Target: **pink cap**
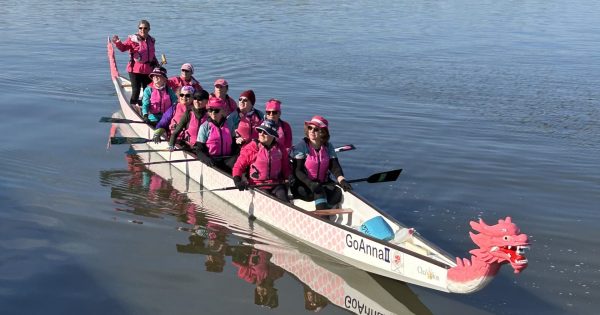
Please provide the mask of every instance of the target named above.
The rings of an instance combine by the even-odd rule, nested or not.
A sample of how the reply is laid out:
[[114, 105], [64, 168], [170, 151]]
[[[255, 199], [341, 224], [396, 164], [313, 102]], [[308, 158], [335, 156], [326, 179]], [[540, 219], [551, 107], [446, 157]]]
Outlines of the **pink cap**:
[[206, 107], [207, 109], [210, 108], [220, 109], [222, 110], [226, 108], [226, 103], [221, 99], [217, 97], [210, 97]]
[[280, 101], [276, 99], [270, 99], [270, 100], [266, 102], [265, 110], [268, 111], [276, 111], [281, 112], [281, 101]]
[[194, 69], [192, 64], [188, 63], [184, 63], [181, 67], [181, 70], [187, 70], [191, 72], [192, 75], [194, 73]]
[[214, 85], [219, 85], [228, 86], [228, 82], [225, 79], [221, 78], [215, 81]]
[[328, 122], [324, 117], [317, 115], [315, 117], [314, 115], [310, 121], [305, 121], [305, 124], [310, 125], [311, 125], [324, 129], [328, 129]]
[[180, 92], [189, 92], [190, 94], [194, 94], [195, 90], [194, 87], [187, 85], [186, 86], [182, 86], [180, 90]]

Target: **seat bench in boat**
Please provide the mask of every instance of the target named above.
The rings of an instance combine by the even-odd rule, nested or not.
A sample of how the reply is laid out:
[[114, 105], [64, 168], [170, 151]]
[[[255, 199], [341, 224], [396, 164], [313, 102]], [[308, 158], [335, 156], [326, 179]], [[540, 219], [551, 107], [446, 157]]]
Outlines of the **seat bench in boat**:
[[318, 215], [329, 215], [348, 214], [352, 214], [354, 210], [350, 209], [323, 209], [321, 210], [315, 210], [310, 212], [311, 214]]

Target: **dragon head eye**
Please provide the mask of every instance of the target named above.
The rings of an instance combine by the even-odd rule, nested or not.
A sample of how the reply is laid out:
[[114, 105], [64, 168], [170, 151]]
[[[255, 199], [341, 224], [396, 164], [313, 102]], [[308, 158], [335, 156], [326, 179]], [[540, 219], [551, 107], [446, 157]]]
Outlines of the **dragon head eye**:
[[505, 241], [509, 241], [509, 236], [505, 236], [507, 235], [503, 236], [503, 240]]

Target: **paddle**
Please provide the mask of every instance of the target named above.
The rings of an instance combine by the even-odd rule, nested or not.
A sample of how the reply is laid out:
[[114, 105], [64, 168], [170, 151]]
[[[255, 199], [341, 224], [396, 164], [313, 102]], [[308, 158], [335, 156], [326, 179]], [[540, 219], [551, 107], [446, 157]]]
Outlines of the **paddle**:
[[[385, 182], [396, 181], [400, 174], [403, 169], [397, 169], [390, 171], [382, 172], [373, 174], [368, 177], [364, 178], [350, 180], [346, 180], [346, 182], [351, 183], [361, 182], [365, 181], [368, 183], [376, 183]], [[238, 188], [234, 186], [230, 186], [232, 187], [228, 187], [213, 189], [207, 189], [198, 191], [182, 192], [182, 194], [194, 193], [199, 192], [207, 192], [218, 191], [233, 190]], [[253, 185], [249, 185], [248, 188], [252, 188], [264, 186], [272, 186], [280, 183], [276, 183], [264, 184]], [[326, 183], [326, 185], [333, 185], [337, 183]]]
[[112, 123], [146, 123], [143, 121], [136, 121], [127, 119], [119, 118], [105, 117], [101, 117], [99, 121], [99, 122]]
[[[185, 162], [196, 161], [200, 161], [197, 159], [178, 159], [176, 160], [172, 160], [158, 161], [152, 162], [138, 163], [134, 163], [135, 166], [146, 165], [152, 165], [161, 164], [172, 163]], [[224, 159], [232, 157], [230, 156], [223, 156], [219, 157], [215, 157], [214, 159]]]
[[167, 60], [165, 54], [161, 54], [161, 66], [167, 64]]
[[154, 140], [150, 139], [149, 139], [137, 137], [111, 137], [110, 139], [110, 143], [113, 144], [140, 144], [150, 142]]
[[[207, 189], [196, 191], [181, 192], [181, 194], [197, 193], [208, 192], [219, 191], [232, 190], [239, 189], [235, 186], [231, 186], [229, 187], [220, 188], [214, 189]], [[253, 188], [255, 188], [267, 186], [272, 186], [280, 184], [280, 182], [273, 182], [275, 183], [264, 184], [248, 185], [247, 187], [248, 189]]]
[[[164, 149], [150, 149], [136, 150], [131, 147], [129, 147], [131, 148], [124, 153], [131, 155], [134, 154], [146, 153], [163, 152], [183, 151], [187, 151], [185, 150], [187, 149], [177, 148], [172, 149], [174, 150]], [[189, 149], [187, 150], [188, 152], [189, 150]]]
[[[134, 138], [116, 137], [112, 137], [111, 140], [111, 144], [122, 144], [123, 142], [119, 143], [115, 143], [118, 141], [131, 141], [123, 143], [143, 143], [148, 142], [153, 140], [142, 138]], [[197, 161], [197, 159], [181, 159], [179, 160], [171, 160], [159, 161], [143, 163], [136, 163], [133, 165], [150, 165], [172, 163], [180, 162]], [[354, 145], [350, 144], [335, 149], [336, 152], [342, 152], [351, 150], [355, 149]], [[165, 151], [169, 151], [166, 149], [162, 149], [160, 150], [146, 150], [152, 152]], [[130, 152], [137, 153], [145, 150], [134, 151], [136, 150], [132, 150], [125, 153], [132, 153]], [[231, 156], [224, 156], [218, 158], [228, 158]], [[115, 142], [113, 142], [113, 139], [115, 139]]]
[[[167, 149], [149, 149], [137, 150], [131, 149], [126, 152], [126, 153], [131, 154], [144, 153], [161, 152], [165, 152], [170, 150]], [[337, 152], [344, 152], [354, 150], [357, 148], [352, 144], [348, 144], [343, 146], [335, 148], [336, 153]], [[182, 151], [185, 149], [175, 149], [172, 151]], [[143, 142], [138, 142], [140, 143], [144, 143], [149, 141], [145, 141]], [[140, 139], [147, 140], [143, 138], [142, 138], [138, 138]]]

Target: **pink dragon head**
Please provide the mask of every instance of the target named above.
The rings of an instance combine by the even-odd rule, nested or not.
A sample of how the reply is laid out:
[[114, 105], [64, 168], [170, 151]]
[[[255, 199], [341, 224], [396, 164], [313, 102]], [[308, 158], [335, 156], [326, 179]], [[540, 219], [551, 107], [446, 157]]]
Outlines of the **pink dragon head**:
[[470, 231], [470, 236], [474, 243], [480, 248], [469, 251], [476, 257], [488, 263], [497, 263], [499, 264], [510, 263], [515, 273], [519, 273], [527, 267], [528, 261], [524, 254], [525, 249], [529, 248], [528, 235], [520, 233], [519, 229], [512, 221], [510, 217], [498, 220], [498, 224], [492, 225], [488, 225], [481, 219], [477, 222], [471, 221], [470, 226], [480, 234], [475, 234]]

